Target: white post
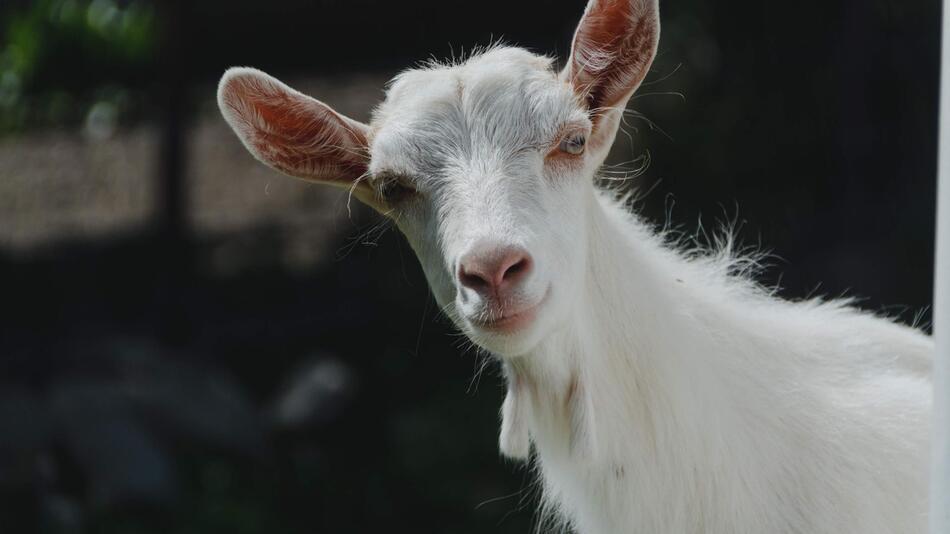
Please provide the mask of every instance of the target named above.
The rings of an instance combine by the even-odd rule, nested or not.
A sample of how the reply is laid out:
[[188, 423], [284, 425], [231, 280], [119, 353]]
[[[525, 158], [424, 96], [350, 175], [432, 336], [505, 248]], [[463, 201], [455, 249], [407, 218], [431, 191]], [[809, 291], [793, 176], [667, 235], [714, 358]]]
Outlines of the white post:
[[933, 425], [931, 490], [930, 505], [930, 534], [950, 534], [950, 11], [945, 4], [943, 11], [940, 121], [936, 257], [933, 328], [937, 347], [934, 374], [935, 400]]

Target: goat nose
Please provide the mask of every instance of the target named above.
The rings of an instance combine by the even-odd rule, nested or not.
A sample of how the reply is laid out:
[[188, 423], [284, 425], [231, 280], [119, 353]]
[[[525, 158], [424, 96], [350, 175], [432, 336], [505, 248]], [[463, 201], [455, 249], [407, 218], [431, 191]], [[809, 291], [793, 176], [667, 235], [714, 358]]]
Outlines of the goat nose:
[[492, 247], [479, 246], [464, 255], [460, 261], [459, 272], [459, 280], [462, 285], [485, 296], [493, 296], [498, 299], [505, 297], [525, 279], [533, 267], [533, 262], [530, 255], [526, 250], [516, 246]]

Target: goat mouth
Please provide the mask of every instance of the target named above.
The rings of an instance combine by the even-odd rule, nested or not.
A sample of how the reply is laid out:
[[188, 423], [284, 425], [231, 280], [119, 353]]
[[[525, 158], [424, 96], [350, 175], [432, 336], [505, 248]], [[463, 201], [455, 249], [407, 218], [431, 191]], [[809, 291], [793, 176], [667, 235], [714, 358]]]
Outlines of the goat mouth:
[[545, 302], [551, 290], [548, 290], [542, 298], [536, 303], [530, 306], [513, 311], [501, 310], [497, 314], [482, 318], [470, 318], [471, 323], [479, 329], [482, 330], [500, 334], [511, 334], [523, 329], [532, 323], [537, 315], [538, 311]]

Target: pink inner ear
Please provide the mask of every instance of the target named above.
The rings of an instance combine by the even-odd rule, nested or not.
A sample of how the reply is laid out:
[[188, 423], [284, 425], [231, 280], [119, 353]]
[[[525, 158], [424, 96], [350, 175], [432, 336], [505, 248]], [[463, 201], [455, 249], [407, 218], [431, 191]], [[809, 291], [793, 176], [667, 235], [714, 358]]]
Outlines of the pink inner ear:
[[623, 105], [644, 78], [654, 57], [659, 31], [655, 0], [594, 0], [578, 29], [575, 36], [570, 74], [577, 91], [585, 96], [590, 110]]
[[294, 176], [322, 181], [350, 183], [366, 171], [368, 157], [366, 152], [367, 140], [364, 126], [339, 115], [324, 104], [277, 83], [251, 76], [239, 76], [230, 80], [223, 93], [223, 101], [239, 122], [238, 128], [247, 145], [259, 159], [281, 171]]

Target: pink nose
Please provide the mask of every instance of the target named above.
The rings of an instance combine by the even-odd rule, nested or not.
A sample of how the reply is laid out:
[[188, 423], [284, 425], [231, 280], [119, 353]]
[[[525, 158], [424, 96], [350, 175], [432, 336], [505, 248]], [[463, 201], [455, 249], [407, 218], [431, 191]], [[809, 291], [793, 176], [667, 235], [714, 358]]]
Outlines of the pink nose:
[[533, 266], [533, 262], [528, 252], [521, 248], [513, 246], [491, 246], [479, 245], [464, 255], [461, 260], [458, 274], [460, 283], [464, 286], [477, 292], [484, 297], [492, 297], [496, 299], [507, 298], [530, 273]]

